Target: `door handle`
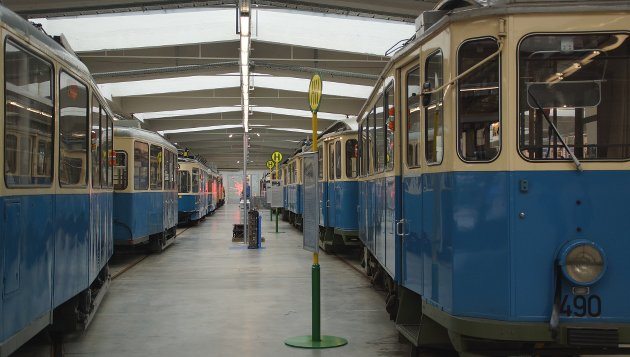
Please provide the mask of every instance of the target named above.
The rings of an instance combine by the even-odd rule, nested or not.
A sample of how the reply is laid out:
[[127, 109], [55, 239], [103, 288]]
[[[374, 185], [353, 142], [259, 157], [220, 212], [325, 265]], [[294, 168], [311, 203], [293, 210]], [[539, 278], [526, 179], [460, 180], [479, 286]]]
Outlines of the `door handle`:
[[328, 199], [326, 202], [326, 207], [329, 208], [330, 206], [330, 202]]

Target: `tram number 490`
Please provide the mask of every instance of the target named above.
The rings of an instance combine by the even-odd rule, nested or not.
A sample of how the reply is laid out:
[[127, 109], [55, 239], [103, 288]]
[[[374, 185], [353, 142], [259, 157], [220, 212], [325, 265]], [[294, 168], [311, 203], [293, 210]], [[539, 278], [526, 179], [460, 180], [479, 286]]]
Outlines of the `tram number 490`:
[[601, 314], [601, 306], [602, 308], [601, 298], [597, 295], [592, 295], [588, 296], [578, 295], [573, 296], [571, 302], [569, 295], [564, 295], [562, 299], [560, 313], [564, 314], [568, 317], [599, 317]]

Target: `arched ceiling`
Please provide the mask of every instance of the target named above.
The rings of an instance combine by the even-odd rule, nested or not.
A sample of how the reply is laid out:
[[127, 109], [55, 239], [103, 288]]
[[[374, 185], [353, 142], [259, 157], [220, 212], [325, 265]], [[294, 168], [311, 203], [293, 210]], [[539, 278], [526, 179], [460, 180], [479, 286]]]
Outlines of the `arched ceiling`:
[[[117, 113], [129, 118], [133, 116], [142, 122], [144, 127], [161, 132], [170, 140], [199, 154], [223, 169], [238, 168], [243, 157], [241, 94], [238, 60], [240, 44], [236, 28], [236, 1], [96, 0], [4, 0], [4, 5], [42, 25], [50, 35], [63, 34], [79, 57], [88, 66]], [[368, 96], [377, 76], [388, 61], [385, 51], [401, 39], [409, 38], [415, 31], [412, 21], [422, 11], [435, 5], [430, 1], [408, 0], [380, 1], [376, 0], [316, 1], [254, 1], [252, 5], [252, 28], [250, 62], [250, 167], [262, 168], [274, 149], [289, 154], [296, 149], [299, 141], [309, 136], [311, 122], [307, 104], [308, 81], [314, 69], [323, 74], [324, 90], [320, 111], [319, 131], [340, 119], [352, 119]]]

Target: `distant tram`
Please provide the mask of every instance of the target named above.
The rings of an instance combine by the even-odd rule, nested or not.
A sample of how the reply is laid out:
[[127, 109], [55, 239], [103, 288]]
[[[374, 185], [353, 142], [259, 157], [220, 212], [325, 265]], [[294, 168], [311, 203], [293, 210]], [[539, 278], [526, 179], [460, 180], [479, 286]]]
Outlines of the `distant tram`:
[[627, 1], [478, 1], [447, 0], [418, 18], [416, 38], [392, 57], [359, 115], [359, 236], [365, 246], [368, 273], [382, 281], [388, 292], [387, 307], [399, 330], [415, 347], [453, 348], [462, 355], [567, 354], [627, 351], [630, 341], [630, 312], [625, 301], [630, 280], [629, 240], [630, 222], [626, 213], [630, 195], [630, 5]]

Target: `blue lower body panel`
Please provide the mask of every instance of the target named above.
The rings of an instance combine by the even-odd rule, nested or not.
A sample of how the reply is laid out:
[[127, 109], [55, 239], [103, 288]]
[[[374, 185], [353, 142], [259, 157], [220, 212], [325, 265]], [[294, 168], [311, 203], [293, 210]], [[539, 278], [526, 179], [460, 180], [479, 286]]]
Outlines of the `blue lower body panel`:
[[168, 204], [173, 198], [174, 192], [137, 192], [133, 193], [114, 193], [114, 235], [115, 243], [120, 244], [135, 244], [143, 242], [151, 235], [162, 233], [174, 227], [176, 223], [171, 217], [175, 217], [177, 208], [173, 205]]

